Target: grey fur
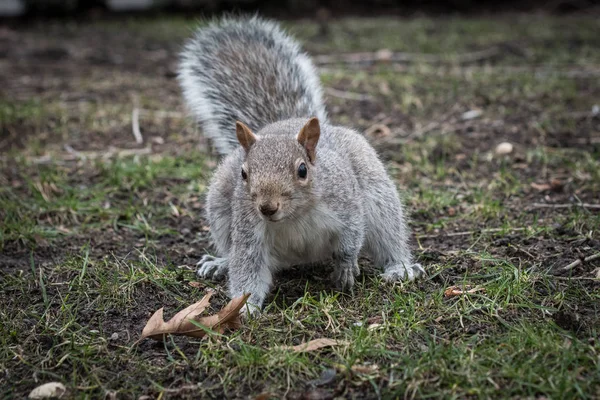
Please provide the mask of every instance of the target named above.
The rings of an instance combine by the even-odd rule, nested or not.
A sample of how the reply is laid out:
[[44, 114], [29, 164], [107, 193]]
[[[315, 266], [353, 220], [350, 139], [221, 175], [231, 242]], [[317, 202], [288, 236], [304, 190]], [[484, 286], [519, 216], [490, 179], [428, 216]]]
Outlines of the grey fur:
[[207, 26], [200, 29], [187, 43], [182, 53], [178, 76], [187, 105], [201, 124], [204, 132], [213, 142], [220, 154], [225, 155], [238, 147], [235, 134], [231, 134], [236, 121], [241, 121], [256, 131], [270, 123], [294, 117], [315, 116], [324, 122], [327, 117], [323, 103], [320, 82], [310, 58], [302, 52], [298, 43], [281, 30], [276, 23], [256, 17], [246, 18], [224, 18], [210, 22]]
[[[274, 24], [254, 17], [250, 19], [226, 20], [200, 30], [184, 52], [181, 79], [186, 99], [221, 152], [227, 154], [218, 167], [209, 187], [207, 199], [207, 214], [213, 239], [219, 258], [205, 256], [199, 263], [198, 273], [203, 279], [229, 275], [229, 290], [232, 297], [251, 292], [249, 303], [260, 309], [272, 285], [272, 273], [289, 266], [331, 261], [335, 267], [331, 277], [340, 290], [351, 290], [359, 271], [357, 259], [361, 250], [384, 269], [383, 278], [390, 281], [405, 279], [411, 280], [424, 273], [423, 267], [413, 262], [408, 242], [409, 235], [402, 206], [395, 187], [374, 150], [360, 134], [347, 128], [332, 126], [325, 121], [325, 112], [321, 103], [321, 90], [315, 74], [307, 80], [298, 64], [307, 62], [298, 45]], [[315, 114], [321, 119], [315, 160], [309, 159], [305, 142], [299, 143], [298, 134]], [[257, 136], [257, 141], [246, 150], [236, 144], [235, 119], [248, 125]], [[260, 206], [266, 204], [277, 209], [274, 215], [261, 215]], [[303, 162], [309, 171], [306, 178], [299, 177], [298, 168]], [[299, 90], [281, 91], [286, 79]], [[235, 78], [230, 74], [218, 75], [215, 70], [237, 71]], [[200, 101], [195, 97], [212, 93]], [[276, 71], [271, 67], [276, 64], [283, 68]], [[262, 58], [252, 53], [258, 50]], [[279, 82], [273, 87], [267, 82]], [[242, 178], [242, 168], [248, 178]], [[235, 59], [229, 55], [237, 51]], [[197, 109], [208, 105], [208, 109]]]

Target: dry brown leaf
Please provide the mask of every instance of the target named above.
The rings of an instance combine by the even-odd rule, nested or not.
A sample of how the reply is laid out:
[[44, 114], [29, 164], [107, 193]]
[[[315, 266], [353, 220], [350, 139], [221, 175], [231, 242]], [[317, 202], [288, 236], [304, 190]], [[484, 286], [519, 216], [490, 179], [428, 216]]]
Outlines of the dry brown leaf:
[[250, 295], [249, 293], [233, 299], [220, 311], [217, 314], [197, 319], [198, 323], [220, 333], [223, 333], [225, 329], [237, 329], [241, 327], [241, 322], [239, 312], [246, 303]]
[[203, 330], [189, 321], [193, 320], [207, 308], [210, 303], [210, 299], [214, 292], [210, 291], [198, 302], [191, 305], [179, 312], [167, 322], [164, 321], [163, 314], [163, 307], [156, 311], [148, 321], [142, 332], [141, 339], [148, 337], [157, 340], [162, 340], [165, 334], [171, 334], [184, 335], [194, 337], [202, 337], [207, 333]]
[[370, 374], [377, 373], [379, 368], [378, 365], [352, 365], [351, 370], [355, 373], [366, 374]]
[[203, 317], [198, 316], [208, 307], [210, 298], [215, 293], [211, 291], [204, 296], [200, 301], [179, 312], [166, 323], [163, 318], [163, 308], [157, 310], [148, 322], [143, 330], [141, 338], [150, 338], [161, 341], [166, 334], [182, 335], [200, 338], [205, 336], [208, 330], [214, 330], [222, 334], [225, 329], [237, 329], [241, 327], [241, 322], [239, 316], [240, 309], [246, 304], [249, 294], [232, 299], [221, 311], [214, 315]]
[[532, 188], [538, 191], [543, 192], [541, 191], [546, 191], [551, 189], [551, 185], [546, 183], [542, 184], [537, 184], [539, 183], [532, 182], [530, 185]]
[[380, 138], [387, 137], [391, 135], [391, 131], [389, 127], [388, 126], [384, 124], [379, 123], [373, 125], [365, 130], [365, 135], [370, 138]]
[[383, 322], [383, 317], [379, 315], [375, 316], [374, 316], [367, 319], [366, 322], [369, 324], [379, 324]]
[[550, 182], [550, 189], [556, 192], [562, 192], [565, 186], [565, 182], [564, 182], [557, 178], [553, 178]]
[[204, 286], [202, 283], [195, 281], [192, 281], [188, 282], [188, 285], [195, 288], [200, 288]]
[[366, 328], [370, 331], [373, 331], [379, 329], [383, 327], [383, 325], [378, 323], [373, 323], [375, 324], [371, 324]]
[[281, 348], [291, 350], [295, 352], [308, 352], [316, 350], [321, 348], [339, 345], [346, 343], [341, 341], [325, 338], [319, 338], [321, 339], [316, 339], [294, 346], [284, 346]]
[[455, 286], [448, 287], [444, 292], [444, 296], [448, 298], [449, 297], [453, 297], [462, 295], [466, 294], [470, 294], [478, 292], [485, 292], [485, 288], [481, 287], [477, 287], [473, 288], [469, 285], [467, 285], [463, 287]]

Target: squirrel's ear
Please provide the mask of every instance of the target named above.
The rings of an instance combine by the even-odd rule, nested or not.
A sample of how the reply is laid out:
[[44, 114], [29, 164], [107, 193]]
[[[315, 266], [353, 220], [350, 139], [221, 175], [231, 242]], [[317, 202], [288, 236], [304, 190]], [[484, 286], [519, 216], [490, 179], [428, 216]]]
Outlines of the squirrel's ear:
[[314, 163], [316, 156], [316, 148], [320, 135], [320, 126], [318, 118], [314, 117], [308, 121], [298, 134], [297, 139], [300, 144], [306, 149], [310, 162]]
[[237, 138], [242, 147], [247, 151], [249, 150], [252, 145], [256, 142], [257, 138], [247, 126], [237, 120], [236, 125], [236, 132]]

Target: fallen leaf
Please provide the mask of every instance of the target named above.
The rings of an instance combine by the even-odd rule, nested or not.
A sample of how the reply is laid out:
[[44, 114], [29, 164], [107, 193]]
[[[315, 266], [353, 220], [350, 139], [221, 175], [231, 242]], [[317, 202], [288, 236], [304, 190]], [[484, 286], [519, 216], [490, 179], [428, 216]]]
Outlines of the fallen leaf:
[[550, 182], [550, 187], [553, 191], [557, 192], [561, 192], [563, 190], [565, 186], [565, 182], [564, 182], [557, 178], [553, 178]]
[[387, 96], [391, 94], [391, 91], [389, 85], [387, 81], [382, 81], [379, 85], [379, 90], [382, 95]]
[[207, 308], [210, 303], [210, 299], [214, 292], [210, 291], [198, 302], [191, 305], [179, 312], [167, 322], [164, 321], [163, 314], [163, 307], [156, 311], [148, 321], [142, 332], [141, 338], [151, 338], [157, 340], [162, 340], [165, 334], [171, 334], [184, 335], [194, 337], [201, 337], [205, 335], [206, 331], [189, 321], [193, 320]]
[[387, 137], [391, 135], [391, 131], [389, 127], [388, 126], [384, 124], [379, 123], [373, 125], [365, 130], [365, 136], [369, 137], [370, 138], [380, 138]]
[[367, 374], [372, 374], [378, 372], [378, 368], [380, 368], [376, 365], [354, 365], [350, 368], [354, 373]]
[[294, 346], [284, 346], [280, 348], [285, 349], [291, 350], [295, 352], [308, 352], [316, 350], [321, 348], [335, 346], [344, 344], [345, 342], [340, 341], [332, 339], [324, 338], [316, 339]]
[[469, 285], [466, 285], [466, 286], [462, 288], [458, 286], [452, 286], [447, 288], [444, 292], [444, 296], [448, 298], [462, 295], [466, 294], [470, 294], [478, 292], [485, 292], [485, 288], [481, 287], [477, 287], [473, 288]]
[[303, 400], [332, 400], [334, 397], [333, 392], [329, 390], [318, 388], [313, 388], [302, 393], [300, 398]]
[[462, 114], [461, 117], [462, 120], [469, 120], [474, 119], [479, 117], [484, 113], [480, 110], [471, 110]]
[[202, 283], [195, 281], [192, 281], [188, 282], [188, 285], [195, 288], [200, 288], [204, 286]]
[[383, 317], [379, 315], [375, 316], [374, 316], [367, 319], [367, 323], [372, 324], [378, 324], [383, 322]]
[[384, 325], [377, 323], [373, 323], [375, 324], [371, 324], [366, 328], [370, 331], [377, 330], [377, 329], [382, 327]]
[[381, 49], [376, 52], [376, 58], [380, 61], [386, 62], [390, 61], [393, 55], [392, 51], [391, 51], [388, 49]]
[[31, 399], [40, 399], [57, 398], [61, 398], [66, 392], [66, 387], [62, 383], [58, 382], [50, 382], [41, 385], [33, 389], [30, 393], [28, 397]]
[[536, 190], [541, 192], [542, 191], [550, 190], [551, 189], [551, 185], [549, 184], [540, 184], [533, 182], [530, 185], [532, 188]]
[[249, 293], [233, 299], [220, 311], [217, 314], [197, 319], [198, 323], [220, 333], [223, 333], [225, 329], [238, 329], [242, 326], [241, 322], [239, 312], [246, 303], [250, 295]]
[[239, 316], [239, 312], [246, 303], [250, 293], [233, 299], [220, 311], [217, 314], [204, 317], [198, 317], [208, 307], [210, 298], [215, 293], [211, 291], [204, 296], [200, 301], [191, 305], [178, 313], [167, 322], [164, 321], [163, 314], [163, 308], [156, 311], [148, 321], [142, 332], [141, 339], [150, 338], [157, 340], [162, 340], [166, 334], [181, 335], [199, 338], [204, 337], [209, 329], [222, 333], [227, 329], [237, 329], [241, 327], [241, 321]]

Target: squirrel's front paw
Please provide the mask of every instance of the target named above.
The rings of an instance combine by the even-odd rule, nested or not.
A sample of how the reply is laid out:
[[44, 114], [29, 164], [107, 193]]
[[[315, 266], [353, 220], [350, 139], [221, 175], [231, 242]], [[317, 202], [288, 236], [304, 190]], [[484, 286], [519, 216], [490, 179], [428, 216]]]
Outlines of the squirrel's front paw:
[[[262, 312], [262, 305], [264, 301], [260, 296], [255, 296], [251, 295], [248, 299], [246, 303], [240, 310], [240, 316], [243, 318], [247, 318], [251, 316], [255, 318], [259, 316]], [[233, 297], [239, 297], [238, 295]]]
[[255, 318], [259, 316], [262, 312], [261, 307], [258, 306], [254, 304], [250, 303], [247, 302], [240, 310], [240, 316], [243, 318], [248, 318], [251, 316]]
[[354, 278], [360, 274], [360, 271], [357, 263], [353, 263], [349, 265], [343, 264], [336, 267], [331, 275], [331, 279], [337, 289], [341, 291], [347, 292], [351, 292], [353, 288], [355, 280]]
[[197, 274], [200, 278], [205, 279], [214, 279], [219, 280], [224, 278], [227, 274], [227, 258], [219, 258], [208, 255], [204, 255], [201, 259], [197, 264], [198, 269]]
[[386, 268], [384, 273], [380, 275], [384, 280], [390, 282], [394, 282], [398, 281], [405, 280], [411, 281], [421, 276], [425, 275], [425, 271], [421, 265], [416, 263], [408, 267], [408, 268], [403, 265], [405, 264], [396, 264], [392, 266]]

